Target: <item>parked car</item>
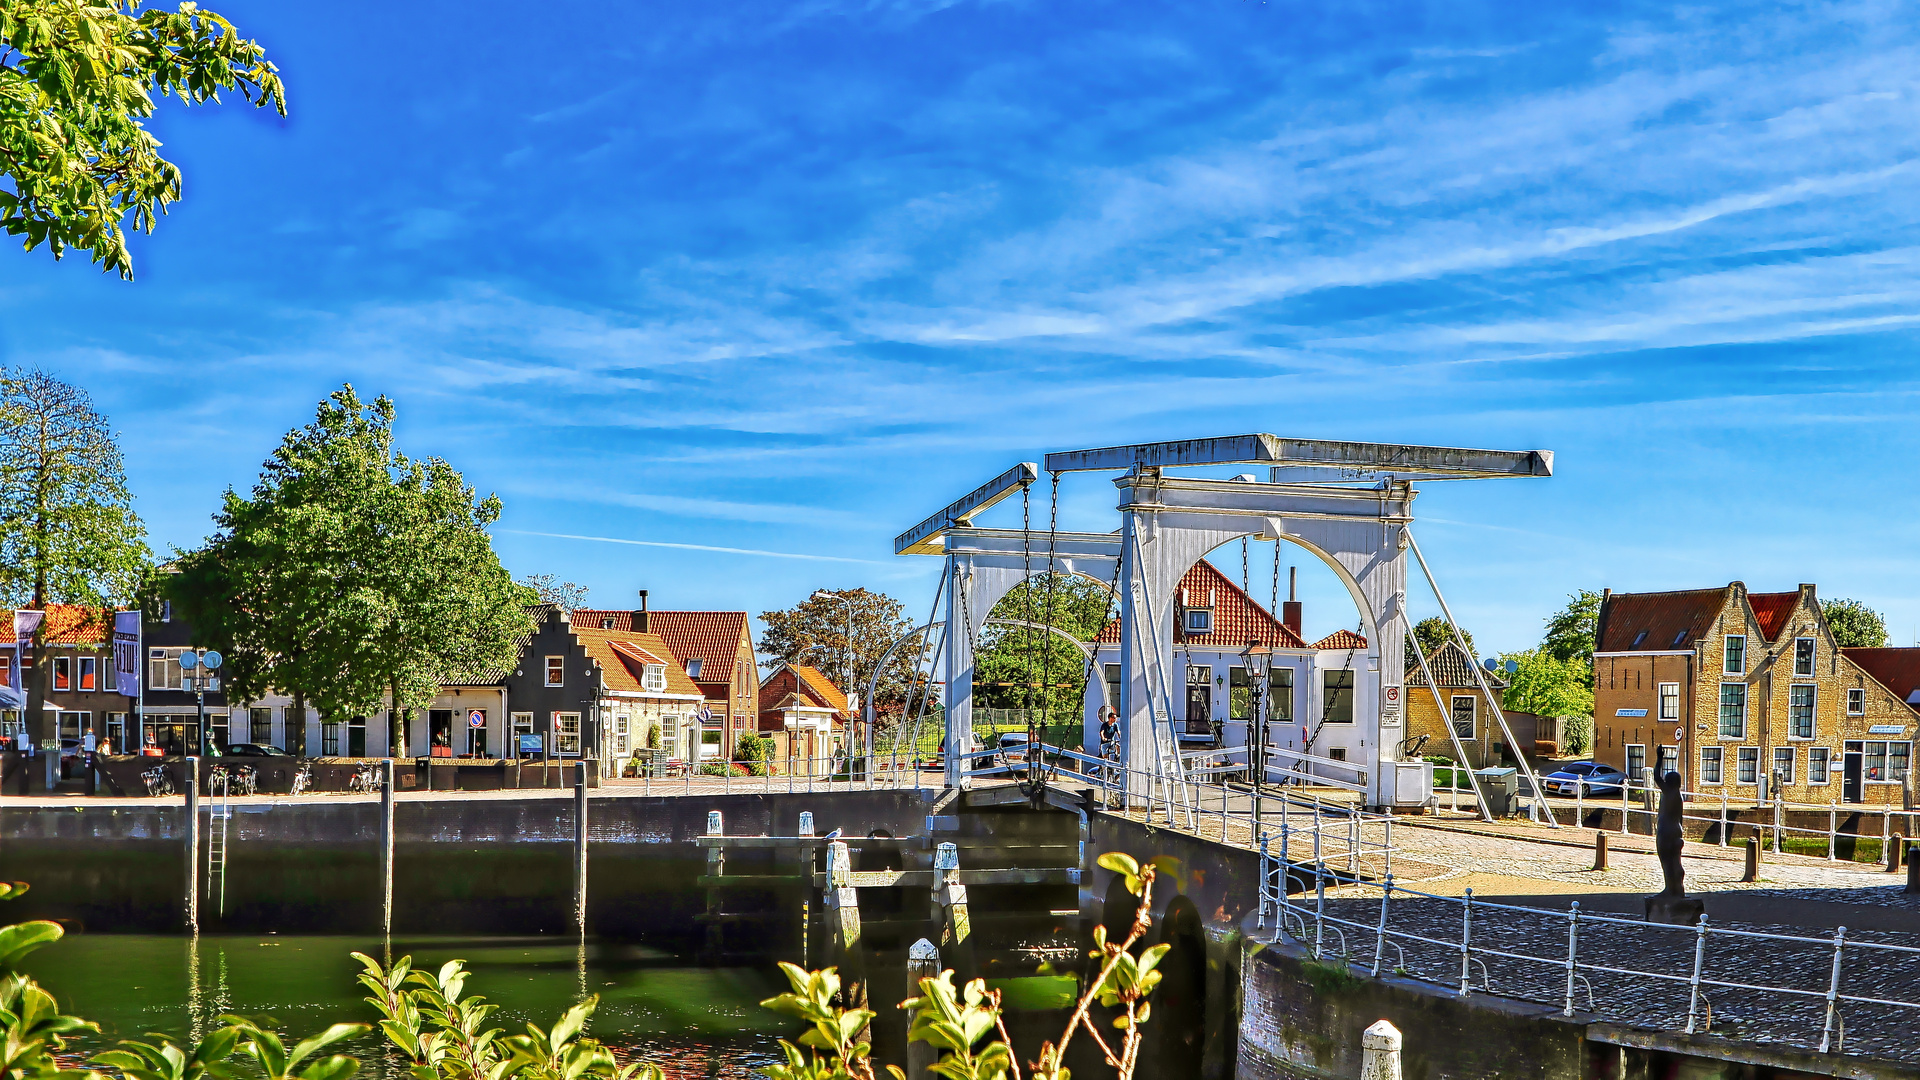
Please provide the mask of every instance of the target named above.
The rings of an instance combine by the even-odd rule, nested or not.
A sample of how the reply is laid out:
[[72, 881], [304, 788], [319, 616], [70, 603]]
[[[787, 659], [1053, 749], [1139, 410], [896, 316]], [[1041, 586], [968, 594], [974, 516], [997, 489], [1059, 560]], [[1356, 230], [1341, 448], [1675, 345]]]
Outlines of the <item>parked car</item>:
[[1020, 767], [1026, 763], [1030, 746], [1028, 732], [1001, 732], [997, 738], [995, 747], [997, 753], [993, 763], [1003, 767]]
[[1548, 792], [1571, 796], [1582, 791], [1589, 796], [1620, 794], [1625, 776], [1620, 770], [1608, 765], [1588, 761], [1569, 763], [1541, 779]]
[[258, 756], [267, 757], [292, 756], [287, 751], [274, 746], [263, 744], [242, 743], [228, 745], [223, 753], [230, 756]]

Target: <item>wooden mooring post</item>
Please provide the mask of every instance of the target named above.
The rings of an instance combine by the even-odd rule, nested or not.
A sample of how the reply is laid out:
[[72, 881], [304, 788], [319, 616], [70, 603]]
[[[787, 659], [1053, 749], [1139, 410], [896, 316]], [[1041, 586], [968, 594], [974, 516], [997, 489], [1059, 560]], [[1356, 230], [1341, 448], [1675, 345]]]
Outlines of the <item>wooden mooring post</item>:
[[185, 862], [186, 866], [184, 915], [186, 928], [190, 934], [197, 935], [199, 930], [199, 878], [198, 865], [200, 845], [199, 808], [199, 757], [189, 756], [184, 761]]
[[[724, 937], [723, 927], [720, 918], [723, 894], [716, 883], [725, 874], [725, 848], [717, 845], [707, 846], [705, 877], [707, 881], [704, 947], [710, 962], [719, 961]], [[723, 814], [717, 810], [708, 812], [706, 832], [708, 836], [724, 836]]]
[[1403, 1038], [1401, 1032], [1387, 1020], [1382, 1019], [1365, 1030], [1362, 1041], [1363, 1055], [1360, 1080], [1402, 1080], [1401, 1057]]
[[862, 932], [857, 888], [853, 885], [850, 851], [845, 841], [835, 840], [828, 845], [825, 909], [833, 936], [832, 955], [842, 981], [842, 1006], [849, 1009], [866, 1007], [868, 998], [865, 971], [865, 951], [861, 947]]
[[939, 946], [951, 960], [957, 982], [962, 985], [977, 975], [966, 887], [959, 881], [959, 861], [957, 844], [943, 841], [936, 849], [934, 899], [939, 918]]
[[[939, 949], [928, 938], [921, 938], [909, 948], [907, 963], [907, 988], [910, 995], [919, 996], [921, 979], [937, 978], [941, 969]], [[932, 1066], [938, 1062], [938, 1049], [929, 1042], [915, 1041], [908, 1044], [908, 1060], [906, 1073], [908, 1080], [933, 1080]]]
[[390, 939], [393, 927], [395, 852], [395, 762], [389, 757], [381, 762], [380, 836], [379, 847], [382, 883], [383, 936]]
[[576, 764], [573, 807], [574, 848], [573, 854], [574, 912], [577, 933], [584, 937], [587, 923], [588, 853], [588, 762], [583, 760]]

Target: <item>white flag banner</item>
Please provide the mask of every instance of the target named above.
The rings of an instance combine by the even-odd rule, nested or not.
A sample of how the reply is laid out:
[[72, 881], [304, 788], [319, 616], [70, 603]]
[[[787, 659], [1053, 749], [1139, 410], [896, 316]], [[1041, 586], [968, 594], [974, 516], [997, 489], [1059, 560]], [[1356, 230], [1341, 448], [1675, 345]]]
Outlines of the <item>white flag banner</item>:
[[14, 611], [14, 630], [15, 642], [23, 646], [27, 641], [39, 628], [45, 616], [45, 611], [27, 610]]
[[136, 611], [122, 611], [115, 614], [114, 635], [113, 639], [116, 683], [116, 689], [119, 694], [130, 697], [138, 697], [140, 693], [139, 683], [140, 665], [140, 613]]

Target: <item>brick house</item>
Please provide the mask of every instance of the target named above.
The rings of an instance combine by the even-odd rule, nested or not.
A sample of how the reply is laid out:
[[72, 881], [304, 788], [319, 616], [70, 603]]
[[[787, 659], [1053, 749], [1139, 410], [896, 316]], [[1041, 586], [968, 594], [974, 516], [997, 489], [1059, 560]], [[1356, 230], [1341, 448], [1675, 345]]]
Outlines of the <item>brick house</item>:
[[686, 675], [698, 686], [710, 717], [705, 726], [720, 734], [721, 753], [731, 757], [736, 736], [757, 726], [761, 681], [750, 634], [749, 614], [744, 611], [648, 610], [646, 592], [640, 592], [642, 607], [636, 610], [581, 609], [572, 613], [574, 626], [620, 632], [635, 631], [657, 635], [677, 659]]
[[[37, 745], [52, 745], [51, 740], [78, 742], [88, 730], [98, 738], [110, 738], [116, 753], [124, 752], [133, 700], [118, 693], [113, 665], [113, 612], [75, 605], [54, 604], [45, 612], [45, 658], [52, 669], [46, 682], [42, 722], [29, 728]], [[23, 642], [14, 641], [14, 613], [9, 609], [0, 619], [0, 680], [20, 688], [23, 695], [37, 663], [30, 635]], [[27, 724], [23, 709], [11, 710], [0, 722], [0, 744], [11, 746]]]
[[717, 729], [703, 730], [696, 716], [705, 698], [666, 644], [657, 635], [635, 631], [613, 631], [577, 627], [564, 609], [545, 607], [514, 671], [505, 681], [515, 748], [521, 735], [538, 735], [543, 758], [598, 758], [604, 775], [617, 775], [634, 752], [650, 745], [649, 729], [657, 728], [659, 747], [664, 757], [682, 760], [717, 758], [722, 754]]
[[[1497, 763], [1503, 755], [1512, 756], [1499, 722], [1491, 716], [1475, 673], [1473, 660], [1453, 640], [1445, 641], [1426, 657], [1439, 691], [1439, 707], [1417, 660], [1406, 669], [1404, 680], [1408, 740], [1424, 735], [1428, 738], [1421, 755], [1455, 756], [1447, 725], [1452, 724], [1465, 751], [1469, 767], [1478, 768]], [[1487, 684], [1503, 712], [1506, 681], [1491, 673], [1485, 673]], [[1534, 751], [1526, 733], [1516, 730], [1514, 738], [1523, 740], [1522, 750]]]
[[1795, 592], [1751, 593], [1738, 580], [1722, 588], [1636, 594], [1605, 592], [1595, 629], [1595, 759], [1637, 775], [1649, 766], [1680, 771], [1688, 789], [1749, 801], [1759, 798], [1763, 780], [1774, 776], [1788, 800], [1813, 803], [1884, 804], [1901, 802], [1919, 712], [1837, 645], [1821, 613], [1814, 584], [1802, 584]]
[[774, 765], [778, 771], [793, 773], [809, 770], [826, 771], [820, 759], [833, 757], [843, 741], [850, 708], [847, 695], [819, 670], [808, 666], [783, 663], [769, 674], [759, 689], [758, 730], [774, 741]]

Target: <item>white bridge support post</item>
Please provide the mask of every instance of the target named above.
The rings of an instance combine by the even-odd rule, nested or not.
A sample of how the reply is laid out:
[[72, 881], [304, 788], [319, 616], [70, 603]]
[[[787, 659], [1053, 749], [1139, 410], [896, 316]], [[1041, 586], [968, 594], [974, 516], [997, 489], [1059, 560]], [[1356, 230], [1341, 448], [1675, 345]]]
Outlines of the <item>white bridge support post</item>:
[[1363, 1055], [1360, 1080], [1402, 1080], [1401, 1056], [1403, 1039], [1401, 1032], [1385, 1018], [1364, 1030], [1362, 1043]]

